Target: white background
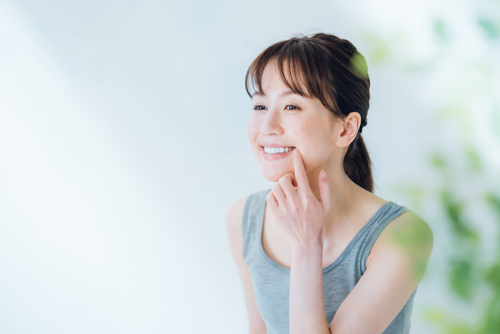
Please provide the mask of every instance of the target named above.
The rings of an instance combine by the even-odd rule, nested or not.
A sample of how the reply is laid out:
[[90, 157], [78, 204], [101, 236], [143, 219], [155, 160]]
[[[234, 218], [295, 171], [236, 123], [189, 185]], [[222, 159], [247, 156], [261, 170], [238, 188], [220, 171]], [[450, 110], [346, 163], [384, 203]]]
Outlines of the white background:
[[[452, 6], [431, 1], [398, 2], [380, 1], [194, 1], [116, 0], [58, 1], [0, 0], [0, 333], [248, 333], [248, 322], [240, 280], [227, 241], [225, 215], [230, 204], [239, 198], [273, 185], [264, 179], [247, 142], [246, 127], [252, 106], [244, 88], [244, 75], [252, 60], [268, 45], [300, 33], [329, 32], [352, 41], [363, 54], [369, 47], [363, 33], [387, 35], [404, 29], [413, 58], [424, 59], [432, 51], [432, 21], [452, 8], [450, 19], [464, 23], [469, 6], [464, 2]], [[362, 132], [372, 160], [377, 195], [411, 208], [411, 203], [392, 190], [404, 178], [433, 183], [423, 168], [426, 149], [446, 132], [431, 120], [429, 84], [387, 65], [376, 67], [367, 56], [372, 87], [368, 125]], [[415, 299], [412, 333], [427, 333], [431, 330], [419, 319], [418, 312], [440, 295], [439, 287], [423, 281]], [[428, 222], [438, 234], [439, 222]]]

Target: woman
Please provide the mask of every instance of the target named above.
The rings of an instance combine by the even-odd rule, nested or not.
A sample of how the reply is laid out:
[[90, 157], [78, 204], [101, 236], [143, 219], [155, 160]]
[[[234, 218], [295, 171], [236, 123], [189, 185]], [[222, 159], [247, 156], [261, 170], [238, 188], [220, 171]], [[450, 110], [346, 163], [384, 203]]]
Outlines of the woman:
[[272, 188], [257, 192], [235, 202], [227, 212], [228, 231], [232, 252], [242, 280], [251, 333], [281, 334], [286, 333], [342, 334], [347, 333], [409, 333], [412, 305], [417, 286], [423, 277], [433, 246], [433, 234], [427, 223], [407, 208], [374, 195], [370, 159], [360, 133], [366, 124], [369, 104], [369, 81], [365, 59], [349, 41], [329, 34], [319, 33], [311, 37], [300, 36], [274, 44], [262, 52], [249, 67], [246, 77], [246, 89], [253, 102], [253, 113], [249, 121], [247, 135], [265, 178], [276, 183]]

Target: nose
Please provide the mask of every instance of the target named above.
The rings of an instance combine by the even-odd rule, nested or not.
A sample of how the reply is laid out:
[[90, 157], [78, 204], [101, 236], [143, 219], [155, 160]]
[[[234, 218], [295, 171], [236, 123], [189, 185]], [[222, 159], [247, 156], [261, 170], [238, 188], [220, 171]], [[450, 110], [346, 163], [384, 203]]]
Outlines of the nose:
[[279, 111], [275, 108], [270, 108], [268, 114], [267, 112], [264, 120], [261, 126], [261, 128], [260, 132], [264, 135], [271, 135], [273, 134], [280, 135], [283, 133], [283, 129], [281, 126], [281, 119]]

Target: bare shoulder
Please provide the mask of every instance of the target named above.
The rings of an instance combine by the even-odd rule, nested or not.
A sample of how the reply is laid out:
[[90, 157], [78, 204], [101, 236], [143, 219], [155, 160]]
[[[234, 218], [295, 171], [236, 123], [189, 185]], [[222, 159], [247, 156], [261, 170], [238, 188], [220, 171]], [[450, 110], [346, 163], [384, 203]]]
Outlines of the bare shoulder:
[[386, 229], [381, 233], [386, 240], [390, 240], [400, 245], [404, 245], [406, 248], [411, 247], [417, 247], [418, 249], [425, 250], [430, 253], [433, 247], [433, 233], [428, 223], [412, 211], [407, 211], [396, 218], [390, 223]]
[[242, 257], [239, 257], [243, 247], [242, 226], [243, 213], [246, 201], [248, 197], [244, 197], [237, 200], [231, 204], [227, 211], [226, 218], [227, 230], [227, 234], [233, 255], [238, 266], [242, 265]]
[[367, 269], [353, 289], [339, 307], [328, 329], [333, 333], [347, 332], [352, 333], [382, 333], [396, 317], [406, 304], [425, 274], [427, 264], [433, 245], [433, 234], [428, 224], [416, 214], [410, 211], [402, 214], [390, 222], [381, 232], [371, 250], [369, 264], [367, 260]]
[[402, 255], [410, 262], [419, 268], [419, 280], [423, 277], [428, 260], [432, 252], [434, 241], [433, 233], [428, 223], [412, 211], [407, 211], [396, 218], [385, 227], [375, 242], [373, 246], [366, 264], [368, 268], [370, 260], [376, 257], [385, 257], [395, 253]]
[[227, 224], [228, 229], [231, 234], [236, 233], [237, 235], [241, 235], [241, 230], [242, 226], [241, 226], [243, 214], [244, 209], [246, 201], [248, 197], [244, 197], [239, 199], [232, 203], [227, 212], [226, 218]]
[[240, 275], [244, 293], [249, 322], [250, 333], [266, 333], [266, 327], [256, 303], [250, 272], [244, 260], [242, 252], [243, 246], [242, 225], [243, 213], [248, 196], [237, 200], [230, 206], [227, 212], [227, 228], [230, 247], [235, 263]]

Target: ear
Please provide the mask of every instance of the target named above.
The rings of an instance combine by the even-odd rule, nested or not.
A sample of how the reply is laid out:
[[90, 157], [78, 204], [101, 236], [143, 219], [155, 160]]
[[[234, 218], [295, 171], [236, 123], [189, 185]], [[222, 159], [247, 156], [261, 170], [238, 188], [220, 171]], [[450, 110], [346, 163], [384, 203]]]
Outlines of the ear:
[[341, 124], [342, 128], [337, 138], [336, 143], [337, 147], [345, 147], [349, 146], [351, 142], [355, 139], [359, 129], [361, 122], [361, 115], [357, 112], [352, 112], [346, 116]]

